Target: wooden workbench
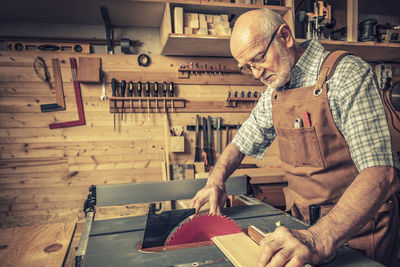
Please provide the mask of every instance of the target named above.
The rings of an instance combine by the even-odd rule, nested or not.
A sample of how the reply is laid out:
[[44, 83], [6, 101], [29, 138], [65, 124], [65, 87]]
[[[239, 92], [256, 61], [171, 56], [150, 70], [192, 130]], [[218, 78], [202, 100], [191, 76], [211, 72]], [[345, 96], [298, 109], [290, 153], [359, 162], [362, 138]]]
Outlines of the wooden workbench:
[[76, 220], [64, 223], [42, 224], [38, 225], [21, 227], [9, 228], [0, 229], [0, 266], [28, 266], [32, 267], [37, 266], [62, 266], [66, 258], [67, 251], [69, 250], [71, 239], [75, 230]]

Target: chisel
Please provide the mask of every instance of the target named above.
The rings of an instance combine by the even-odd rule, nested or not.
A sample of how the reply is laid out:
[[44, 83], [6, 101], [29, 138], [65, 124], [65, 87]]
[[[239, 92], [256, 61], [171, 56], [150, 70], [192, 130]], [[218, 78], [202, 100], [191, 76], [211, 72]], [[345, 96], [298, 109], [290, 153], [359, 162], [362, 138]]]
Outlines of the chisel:
[[168, 87], [168, 86], [166, 82], [163, 82], [162, 89], [162, 95], [164, 98], [163, 102], [164, 114], [166, 111], [166, 102], [165, 98], [167, 93]]
[[217, 138], [216, 147], [217, 145], [216, 152], [219, 153], [220, 153], [220, 147], [221, 131], [221, 117], [217, 117], [216, 120], [216, 126], [217, 134]]
[[[149, 81], [148, 80], [145, 84], [145, 96], [149, 98], [150, 96], [150, 86], [151, 86]], [[147, 106], [148, 120], [150, 120], [150, 114], [149, 116], [150, 108], [150, 102], [148, 98], [147, 101]]]
[[194, 162], [200, 162], [200, 116], [198, 115], [196, 115], [196, 130], [195, 151], [195, 155]]
[[213, 140], [212, 125], [212, 121], [211, 116], [208, 116], [207, 123], [208, 141], [208, 157], [207, 157], [209, 165], [212, 166], [214, 165], [213, 156]]
[[[175, 87], [174, 89], [174, 84], [172, 81], [169, 86], [169, 95], [170, 97], [174, 97], [174, 93]], [[172, 99], [171, 102], [171, 112], [174, 112], [174, 103]]]
[[[126, 88], [127, 84], [125, 80], [122, 80], [121, 83], [120, 88], [121, 86], [121, 97], [125, 97]], [[122, 108], [121, 119], [123, 122], [124, 106], [125, 100], [122, 100]]]
[[202, 119], [203, 141], [203, 150], [202, 154], [203, 156], [204, 166], [208, 166], [208, 162], [207, 158], [208, 152], [207, 154], [208, 149], [207, 144], [208, 146], [207, 137], [207, 120], [204, 116]]
[[[112, 96], [116, 97], [117, 95], [117, 82], [115, 78], [112, 78], [111, 82], [112, 92]], [[114, 106], [113, 110], [114, 116], [114, 132], [116, 129], [116, 124], [115, 115], [117, 106], [116, 104], [116, 100], [112, 100], [114, 101]]]
[[[159, 87], [159, 86], [158, 82], [155, 82], [154, 85], [154, 97], [158, 97]], [[159, 100], [155, 99], [155, 105], [156, 111], [158, 114], [158, 101]]]
[[[137, 93], [138, 91], [137, 95], [138, 97], [142, 97], [142, 82], [139, 81], [137, 84]], [[142, 108], [141, 99], [139, 99], [139, 106], [141, 110]]]
[[[131, 80], [128, 84], [128, 95], [129, 97], [133, 97], [134, 93], [133, 95], [134, 89], [134, 84]], [[133, 114], [132, 116], [133, 110], [133, 101], [134, 100], [130, 99], [130, 110], [131, 124], [132, 122], [132, 118]]]

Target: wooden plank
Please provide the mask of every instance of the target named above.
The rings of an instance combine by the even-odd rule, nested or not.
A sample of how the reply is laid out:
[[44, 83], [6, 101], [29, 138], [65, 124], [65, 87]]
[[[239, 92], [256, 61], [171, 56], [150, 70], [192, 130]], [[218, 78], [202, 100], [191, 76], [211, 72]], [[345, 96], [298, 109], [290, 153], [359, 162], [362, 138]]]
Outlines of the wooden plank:
[[63, 187], [53, 187], [45, 188], [41, 187], [37, 188], [6, 189], [0, 189], [0, 204], [26, 203], [39, 202], [54, 201], [59, 200], [60, 202], [60, 197], [62, 197], [62, 201], [77, 200], [81, 200], [87, 196], [88, 192], [88, 186], [65, 186]]
[[358, 0], [347, 0], [347, 41], [350, 42], [357, 42], [358, 40]]
[[178, 33], [182, 34], [183, 32], [183, 8], [181, 7], [175, 7], [174, 10], [174, 19], [173, 17], [174, 25], [174, 33]]
[[28, 226], [46, 223], [62, 223], [66, 222], [71, 221], [72, 218], [78, 218], [78, 220], [84, 220], [84, 216], [81, 209], [63, 209], [51, 210], [15, 211], [11, 211], [4, 214], [0, 212], [0, 227], [9, 227], [24, 226]]
[[31, 173], [5, 174], [0, 174], [0, 184], [2, 189], [16, 189], [39, 188], [44, 187], [48, 188], [53, 187], [66, 187], [83, 186], [88, 187], [93, 184], [99, 185], [106, 184], [117, 184], [141, 182], [154, 182], [162, 180], [161, 172], [159, 168], [136, 168], [134, 169], [128, 168], [122, 169], [111, 169], [70, 171], [40, 172]]
[[224, 254], [236, 267], [253, 267], [257, 265], [260, 253], [260, 249], [258, 245], [249, 237], [243, 233], [236, 233], [238, 234], [224, 235], [220, 236], [216, 236], [211, 239], [214, 243]]
[[166, 2], [162, 17], [162, 20], [160, 26], [160, 43], [163, 44], [165, 43], [168, 37], [168, 34], [172, 32], [171, 17], [170, 4]]
[[1, 159], [0, 174], [13, 173], [25, 173], [40, 172], [44, 170], [47, 172], [59, 171], [66, 170], [67, 166], [67, 160], [62, 158], [52, 158], [48, 159], [44, 158], [37, 158], [30, 162], [26, 161], [26, 159]]
[[282, 183], [286, 181], [284, 177], [284, 173], [283, 169], [278, 168], [264, 167], [262, 168], [250, 168], [238, 169], [231, 175], [234, 176], [247, 175], [251, 177], [250, 183], [253, 184], [277, 183]]
[[101, 58], [97, 57], [79, 57], [78, 73], [77, 77], [78, 77], [79, 82], [100, 82]]
[[0, 229], [1, 243], [2, 250], [0, 250], [0, 262], [6, 266], [61, 266], [67, 251], [76, 225], [76, 221], [72, 221], [67, 223], [45, 224], [34, 226]]
[[65, 103], [63, 85], [62, 80], [60, 63], [58, 58], [54, 58], [53, 60], [52, 58], [53, 77], [57, 103], [58, 105], [65, 109]]
[[4, 212], [7, 213], [13, 211], [27, 211], [40, 210], [44, 211], [47, 210], [68, 209], [82, 209], [82, 207], [84, 199], [79, 199], [81, 200], [77, 200], [61, 201], [57, 200], [42, 202], [23, 203], [7, 204], [1, 204], [0, 207], [0, 212]]

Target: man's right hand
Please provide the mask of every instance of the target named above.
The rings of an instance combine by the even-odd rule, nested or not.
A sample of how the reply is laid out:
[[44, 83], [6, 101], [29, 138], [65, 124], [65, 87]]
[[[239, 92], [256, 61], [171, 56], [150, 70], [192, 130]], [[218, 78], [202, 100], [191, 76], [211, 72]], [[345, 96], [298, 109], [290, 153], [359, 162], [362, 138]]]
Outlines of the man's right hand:
[[221, 210], [225, 203], [227, 199], [227, 195], [225, 185], [224, 183], [218, 184], [211, 184], [207, 184], [200, 190], [197, 193], [191, 202], [191, 207], [196, 209], [196, 214], [198, 214], [201, 207], [208, 202], [210, 203], [210, 208], [209, 213], [214, 214], [221, 215]]

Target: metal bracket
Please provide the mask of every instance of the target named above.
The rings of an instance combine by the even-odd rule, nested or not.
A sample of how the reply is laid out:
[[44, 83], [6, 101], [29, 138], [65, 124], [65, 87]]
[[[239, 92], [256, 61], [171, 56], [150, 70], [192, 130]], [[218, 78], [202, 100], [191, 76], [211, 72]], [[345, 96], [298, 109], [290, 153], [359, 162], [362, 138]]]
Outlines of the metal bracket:
[[96, 187], [95, 185], [91, 185], [89, 188], [89, 193], [87, 198], [84, 203], [83, 211], [85, 212], [85, 216], [86, 216], [88, 212], [93, 212], [96, 204]]

